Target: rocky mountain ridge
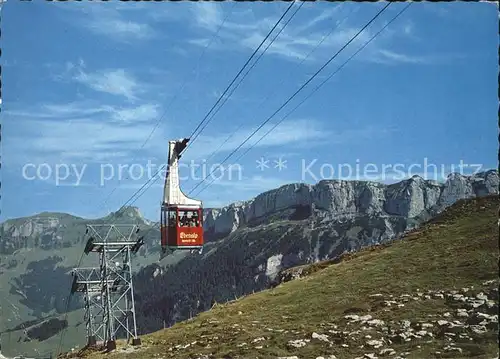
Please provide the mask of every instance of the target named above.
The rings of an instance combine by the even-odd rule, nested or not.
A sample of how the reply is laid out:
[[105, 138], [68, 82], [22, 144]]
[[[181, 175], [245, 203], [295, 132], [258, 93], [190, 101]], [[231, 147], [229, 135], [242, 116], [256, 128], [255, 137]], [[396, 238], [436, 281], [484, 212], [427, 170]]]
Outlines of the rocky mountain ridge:
[[[367, 181], [323, 180], [314, 185], [299, 183], [291, 183], [263, 193], [248, 201], [237, 202], [221, 208], [204, 209], [204, 227], [207, 234], [207, 242], [223, 238], [239, 228], [249, 225], [255, 225], [266, 220], [266, 216], [288, 210], [300, 208], [306, 218], [311, 211], [317, 210], [331, 217], [351, 219], [358, 215], [387, 216], [401, 216], [409, 218], [427, 217], [440, 211], [461, 198], [469, 198], [498, 192], [499, 182], [498, 170], [491, 170], [468, 176], [452, 173], [444, 183], [424, 179], [418, 176], [389, 185]], [[137, 207], [128, 207], [119, 212], [114, 212], [103, 218], [91, 220], [63, 213], [52, 213], [46, 212], [33, 216], [8, 220], [0, 224], [0, 254], [10, 254], [19, 248], [39, 248], [48, 250], [71, 246], [81, 242], [86, 223], [96, 223], [110, 221], [121, 223], [133, 223], [141, 225], [146, 230], [155, 225], [155, 222], [144, 218]]]
[[288, 184], [273, 190], [267, 191], [248, 201], [237, 203], [218, 209], [210, 209], [205, 211], [205, 230], [220, 237], [228, 234], [245, 225], [258, 221], [269, 214], [291, 208], [302, 207], [307, 207], [329, 212], [329, 214], [338, 217], [352, 218], [357, 215], [362, 214], [385, 216], [399, 216], [414, 218], [431, 213], [439, 212], [459, 199], [483, 196], [487, 194], [498, 193], [499, 181], [498, 171], [491, 170], [468, 176], [462, 175], [457, 173], [451, 174], [443, 184], [417, 176], [389, 185], [376, 182], [364, 181], [323, 180], [314, 185], [299, 183]]

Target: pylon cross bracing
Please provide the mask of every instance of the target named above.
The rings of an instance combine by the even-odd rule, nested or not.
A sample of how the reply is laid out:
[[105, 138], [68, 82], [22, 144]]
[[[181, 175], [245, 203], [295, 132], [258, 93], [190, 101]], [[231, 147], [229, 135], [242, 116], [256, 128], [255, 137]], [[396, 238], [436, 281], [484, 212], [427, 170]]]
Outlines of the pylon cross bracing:
[[[116, 341], [121, 330], [126, 336], [128, 342], [132, 341], [132, 345], [140, 345], [140, 340], [137, 334], [137, 330], [133, 284], [131, 255], [136, 253], [144, 243], [142, 237], [138, 237], [139, 227], [135, 225], [125, 224], [88, 224], [86, 232], [88, 238], [84, 252], [88, 254], [93, 252], [99, 255], [99, 268], [87, 268], [87, 277], [83, 276], [78, 277], [78, 273], [83, 273], [83, 268], [75, 269], [77, 276], [74, 282], [75, 291], [85, 291], [89, 309], [85, 309], [88, 314], [87, 334], [89, 338], [94, 337], [102, 340], [109, 350], [116, 349]], [[92, 316], [95, 310], [100, 316]]]
[[104, 308], [101, 301], [101, 287], [100, 268], [96, 267], [91, 268], [75, 268], [72, 272], [74, 278], [72, 288], [72, 293], [78, 292], [84, 294], [85, 307], [85, 314], [84, 316], [86, 325], [87, 341], [88, 345], [95, 345], [98, 341], [103, 342], [105, 341], [105, 337]]

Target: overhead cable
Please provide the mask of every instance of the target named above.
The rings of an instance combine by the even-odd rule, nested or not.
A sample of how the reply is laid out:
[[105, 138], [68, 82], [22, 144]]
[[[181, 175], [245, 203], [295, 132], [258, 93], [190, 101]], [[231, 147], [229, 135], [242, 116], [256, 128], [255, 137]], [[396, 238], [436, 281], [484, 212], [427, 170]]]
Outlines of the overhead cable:
[[[223, 19], [219, 25], [216, 31], [209, 42], [206, 44], [196, 62], [196, 64], [188, 75], [185, 76], [183, 83], [181, 87], [175, 94], [170, 101], [162, 114], [158, 119], [153, 128], [145, 140], [140, 147], [139, 150], [142, 150], [149, 141], [154, 133], [157, 129], [169, 110], [172, 105], [177, 98], [183, 91], [188, 81], [190, 75], [192, 75], [198, 67], [206, 52], [210, 47], [215, 39], [217, 38], [220, 31], [234, 10], [235, 2], [232, 6], [230, 10]], [[99, 207], [100, 208], [105, 205], [109, 199], [118, 188], [120, 186], [116, 186], [107, 196], [103, 202]]]
[[[283, 77], [279, 84], [260, 102], [257, 108], [261, 108], [273, 95], [275, 95], [279, 88], [289, 76], [293, 73], [295, 69], [303, 64], [323, 43], [348, 17], [352, 11], [351, 11], [340, 21], [335, 24], [329, 31], [329, 32], [322, 37], [318, 42], [298, 64], [289, 72], [288, 76]], [[245, 123], [246, 122], [242, 122], [223, 142], [212, 152], [206, 160], [207, 164], [215, 154], [219, 152], [224, 145], [242, 128]], [[337, 6], [343, 6], [346, 3], [343, 3]]]
[[[393, 3], [388, 2], [382, 9], [378, 11], [376, 15], [365, 25], [344, 45], [332, 56], [303, 84], [275, 111], [253, 132], [236, 148], [220, 163], [221, 165], [224, 163], [251, 138], [267, 123], [292, 100], [327, 66], [353, 41], [374, 21]], [[207, 176], [192, 189], [190, 193], [194, 191], [198, 187], [215, 171], [211, 171]]]
[[[291, 2], [291, 3], [283, 14], [278, 20], [275, 24], [250, 57], [231, 82], [230, 84], [219, 98], [210, 111], [205, 116], [192, 133], [190, 139], [197, 131], [204, 122], [209, 115], [220, 101], [228, 90], [245, 68], [260, 48], [290, 10], [295, 3], [296, 2]], [[156, 177], [167, 165], [166, 163], [160, 167], [156, 173], [143, 184], [120, 208], [118, 212], [127, 206], [132, 204], [139, 198], [151, 187], [154, 182], [152, 182]], [[188, 144], [192, 144], [192, 139]], [[145, 187], [146, 189], [141, 193], [141, 192]], [[147, 188], [148, 183], [151, 183]]]
[[296, 1], [292, 1], [286, 10], [274, 25], [258, 46], [239, 71], [212, 107], [207, 113], [197, 126], [193, 131], [189, 137], [191, 140], [188, 146], [192, 144], [197, 136], [194, 139], [193, 137], [198, 130], [207, 119], [212, 112], [218, 104], [224, 97], [225, 95], [246, 67], [268, 38], [271, 34], [294, 5]]
[[[410, 2], [401, 10], [386, 24], [378, 31], [357, 50], [343, 63], [331, 74], [326, 78], [317, 86], [298, 104], [291, 110], [272, 127], [255, 143], [251, 146], [236, 159], [236, 162], [244, 156], [253, 148], [264, 138], [268, 135], [280, 124], [287, 118], [299, 107], [304, 103], [318, 90], [332, 78], [336, 74], [350, 61], [370, 43], [384, 30], [399, 17], [402, 13], [408, 9], [412, 2]], [[198, 195], [211, 185], [210, 184], [214, 182], [214, 179], [210, 182], [199, 191], [195, 194]]]

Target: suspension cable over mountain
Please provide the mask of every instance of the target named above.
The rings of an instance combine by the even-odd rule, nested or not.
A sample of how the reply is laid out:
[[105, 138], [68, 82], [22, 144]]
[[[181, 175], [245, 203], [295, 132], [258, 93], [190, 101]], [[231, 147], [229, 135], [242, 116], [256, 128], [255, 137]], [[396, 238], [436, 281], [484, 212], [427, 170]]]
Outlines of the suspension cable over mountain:
[[[388, 22], [378, 31], [359, 48], [344, 62], [332, 73], [326, 78], [318, 85], [300, 102], [293, 108], [275, 124], [263, 135], [253, 144], [246, 149], [234, 162], [237, 162], [243, 157], [261, 141], [272, 132], [287, 118], [294, 112], [303, 104], [335, 75], [343, 68], [359, 53], [367, 46], [383, 31], [400, 16], [403, 12], [407, 10], [412, 3], [410, 2], [401, 10]], [[212, 178], [212, 180], [206, 184], [203, 188], [199, 190], [196, 194], [198, 196], [216, 180]]]
[[[344, 45], [332, 56], [304, 83], [272, 114], [255, 130], [235, 149], [228, 155], [225, 158], [220, 164], [221, 165], [223, 164], [251, 138], [267, 123], [307, 86], [318, 74], [322, 71], [353, 41], [377, 18], [393, 3], [389, 2], [382, 9], [378, 11], [376, 15], [365, 25]], [[212, 170], [208, 175], [193, 188], [190, 192], [191, 193], [203, 183], [215, 170]]]

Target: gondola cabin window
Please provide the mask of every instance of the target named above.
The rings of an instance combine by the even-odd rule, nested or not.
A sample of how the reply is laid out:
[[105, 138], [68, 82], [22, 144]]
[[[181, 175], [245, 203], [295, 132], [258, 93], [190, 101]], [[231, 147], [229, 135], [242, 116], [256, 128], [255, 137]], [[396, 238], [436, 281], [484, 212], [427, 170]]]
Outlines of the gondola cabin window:
[[200, 225], [199, 215], [199, 211], [200, 210], [197, 209], [193, 210], [180, 210], [179, 213], [179, 219], [178, 223], [179, 227], [199, 227]]
[[170, 209], [168, 212], [168, 222], [167, 222], [169, 227], [176, 227], [177, 219], [177, 213], [176, 209]]

